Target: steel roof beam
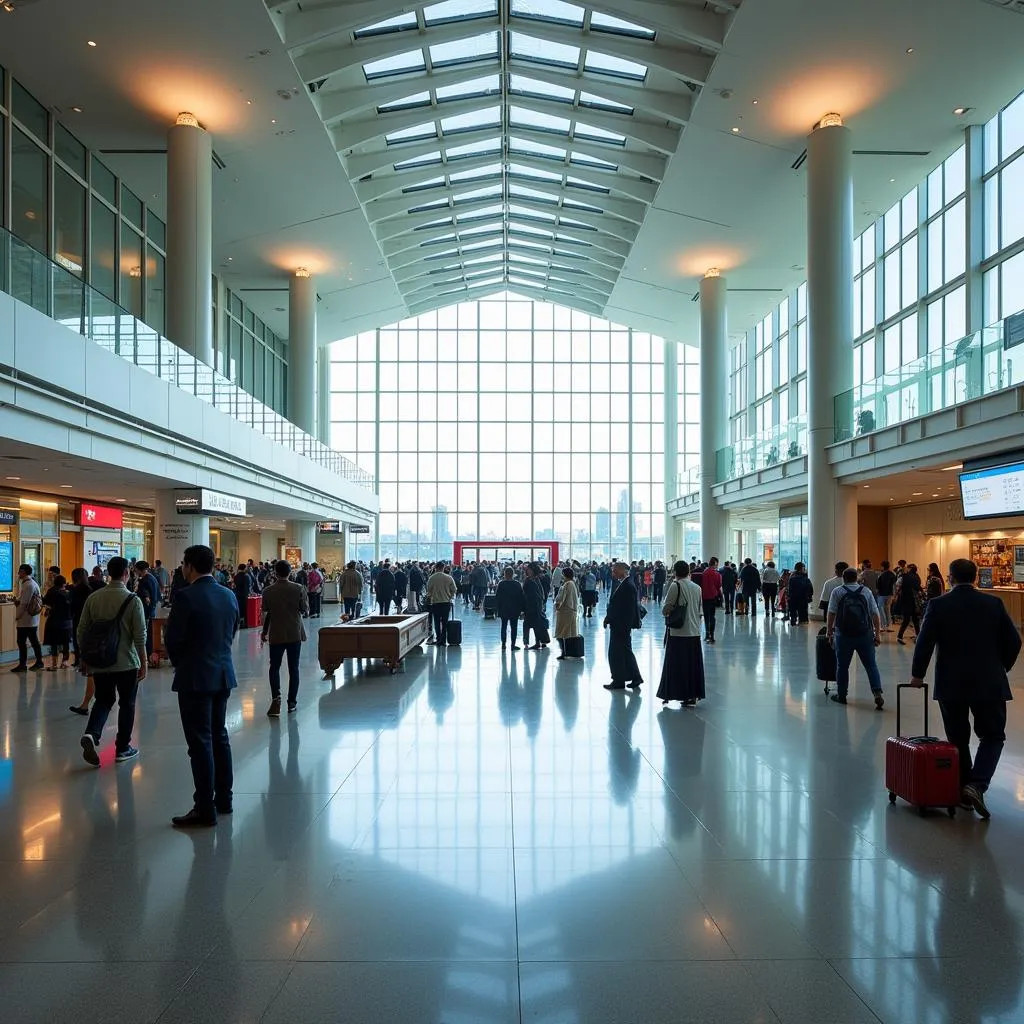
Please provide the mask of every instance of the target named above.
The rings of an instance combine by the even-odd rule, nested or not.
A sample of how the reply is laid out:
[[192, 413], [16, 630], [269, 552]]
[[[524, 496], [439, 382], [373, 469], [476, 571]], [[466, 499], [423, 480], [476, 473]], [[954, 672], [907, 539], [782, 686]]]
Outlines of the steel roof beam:
[[[460, 133], [452, 138], [442, 138], [434, 137], [410, 143], [397, 144], [376, 149], [370, 152], [356, 153], [341, 157], [350, 179], [357, 179], [380, 170], [391, 167], [396, 163], [426, 155], [438, 150], [444, 150], [446, 146], [457, 140], [456, 145], [461, 146], [476, 142], [495, 140], [501, 141], [500, 129], [487, 128]], [[431, 109], [442, 110], [442, 106]]]
[[388, 112], [363, 119], [343, 123], [327, 129], [337, 151], [343, 153], [393, 132], [415, 127], [422, 124], [433, 124], [436, 135], [438, 122], [444, 118], [473, 112], [502, 104], [500, 98], [496, 96], [488, 102], [483, 102], [481, 97], [446, 102], [442, 113], [439, 107], [423, 108], [412, 108], [408, 110]]
[[[357, 198], [363, 204], [406, 188], [423, 184], [439, 177], [482, 169], [498, 164], [497, 180], [501, 180], [501, 171], [502, 159], [500, 154], [485, 154], [481, 156], [459, 159], [451, 164], [434, 164], [410, 168], [374, 176], [367, 180], [356, 180], [351, 183]], [[446, 188], [463, 185], [473, 187], [468, 182], [456, 182]], [[477, 180], [478, 187], [484, 187], [488, 182], [487, 178]]]
[[659, 32], [665, 32], [677, 37], [689, 40], [703, 48], [717, 52], [722, 49], [729, 20], [708, 11], [686, 6], [675, 0], [628, 0], [628, 2], [610, 3], [606, 0], [597, 0], [593, 4], [588, 1], [587, 6]]

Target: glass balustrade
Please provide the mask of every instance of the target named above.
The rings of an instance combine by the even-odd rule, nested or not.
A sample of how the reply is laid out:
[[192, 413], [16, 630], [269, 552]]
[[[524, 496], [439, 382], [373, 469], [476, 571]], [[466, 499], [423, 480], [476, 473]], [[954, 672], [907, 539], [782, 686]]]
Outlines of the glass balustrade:
[[836, 396], [834, 405], [836, 442], [895, 425], [1024, 383], [1024, 315], [1019, 313], [995, 325], [975, 332]]
[[807, 427], [806, 416], [801, 415], [769, 430], [751, 435], [733, 444], [716, 451], [716, 464], [715, 483], [721, 483], [751, 473], [770, 468], [807, 454]]
[[677, 481], [676, 498], [683, 498], [695, 493], [699, 492], [701, 475], [699, 466], [695, 466], [685, 469], [677, 475]]
[[63, 267], [56, 264], [7, 231], [0, 228], [0, 289], [122, 358], [177, 387], [349, 481], [373, 490], [374, 478], [349, 459], [309, 435], [212, 368], [188, 354]]

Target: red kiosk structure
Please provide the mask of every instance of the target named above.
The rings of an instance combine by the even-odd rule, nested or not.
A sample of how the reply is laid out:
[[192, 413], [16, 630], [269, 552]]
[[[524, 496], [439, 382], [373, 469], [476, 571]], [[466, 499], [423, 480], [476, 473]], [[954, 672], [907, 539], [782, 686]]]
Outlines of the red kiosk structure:
[[[559, 542], [530, 540], [525, 541], [507, 540], [496, 541], [490, 540], [464, 540], [453, 542], [453, 564], [461, 564], [464, 560], [513, 562], [524, 561], [546, 561], [550, 565], [557, 565], [559, 558]], [[538, 553], [542, 553], [545, 557], [538, 557]]]

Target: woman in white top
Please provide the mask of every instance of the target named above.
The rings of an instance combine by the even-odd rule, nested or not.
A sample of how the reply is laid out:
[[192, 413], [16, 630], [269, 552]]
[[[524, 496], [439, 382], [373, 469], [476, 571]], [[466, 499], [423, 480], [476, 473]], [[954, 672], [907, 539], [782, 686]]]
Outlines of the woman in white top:
[[555, 604], [554, 636], [558, 641], [561, 651], [557, 660], [563, 660], [567, 657], [565, 649], [565, 639], [580, 636], [578, 627], [579, 595], [574, 579], [573, 568], [567, 567], [561, 571], [561, 584], [558, 589]]
[[780, 577], [773, 561], [769, 560], [761, 573], [762, 591], [766, 616], [774, 617], [778, 598]]
[[673, 567], [674, 579], [669, 583], [662, 608], [666, 623], [665, 657], [657, 696], [666, 704], [677, 699], [685, 706], [691, 707], [706, 696], [701, 636], [702, 589], [689, 579], [690, 568], [687, 562], [680, 560]]

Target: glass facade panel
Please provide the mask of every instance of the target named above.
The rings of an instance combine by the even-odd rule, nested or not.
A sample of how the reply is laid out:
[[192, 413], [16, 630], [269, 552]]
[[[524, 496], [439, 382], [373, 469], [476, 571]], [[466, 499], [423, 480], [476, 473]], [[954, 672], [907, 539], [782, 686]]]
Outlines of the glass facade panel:
[[49, 255], [48, 236], [49, 214], [48, 191], [48, 159], [46, 153], [24, 133], [16, 127], [12, 129], [11, 179], [12, 203], [10, 226], [14, 234], [43, 254]]
[[75, 178], [60, 167], [56, 167], [54, 181], [55, 231], [55, 244], [54, 261], [77, 276], [82, 277], [86, 260], [85, 252], [86, 189]]
[[112, 300], [116, 297], [117, 277], [116, 246], [117, 215], [99, 199], [93, 196], [90, 230], [91, 242], [90, 265], [90, 284]]

